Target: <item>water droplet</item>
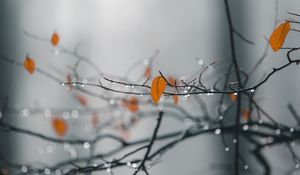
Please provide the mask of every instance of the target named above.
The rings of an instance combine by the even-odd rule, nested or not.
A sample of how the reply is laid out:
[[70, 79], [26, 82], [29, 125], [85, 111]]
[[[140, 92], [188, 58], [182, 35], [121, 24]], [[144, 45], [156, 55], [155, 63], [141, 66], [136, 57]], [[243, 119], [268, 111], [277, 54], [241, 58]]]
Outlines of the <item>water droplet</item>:
[[249, 167], [248, 165], [244, 165], [244, 169], [246, 170], [250, 168]]
[[295, 168], [298, 168], [296, 169], [300, 168], [300, 167], [299, 163], [296, 163], [295, 166]]
[[64, 111], [62, 116], [63, 116], [64, 119], [69, 119], [70, 117], [70, 113], [66, 111]]
[[83, 145], [83, 146], [85, 149], [89, 149], [90, 147], [90, 143], [89, 142], [85, 142]]
[[290, 131], [291, 133], [294, 132], [294, 128], [290, 128]]
[[215, 132], [216, 135], [219, 135], [221, 133], [221, 129], [216, 129]]
[[131, 167], [131, 162], [127, 162], [127, 164], [126, 162], [127, 166]]
[[249, 126], [248, 125], [244, 125], [243, 128], [244, 132], [245, 131], [249, 129]]
[[231, 149], [229, 147], [225, 147], [225, 151], [227, 152]]
[[233, 139], [233, 143], [237, 143], [237, 139]]
[[71, 114], [73, 118], [78, 118], [79, 116], [79, 112], [76, 110], [72, 110]]
[[115, 104], [115, 100], [114, 99], [110, 99], [109, 102], [111, 105]]
[[223, 116], [219, 116], [219, 119], [222, 120], [223, 120]]
[[26, 108], [22, 110], [22, 115], [25, 117], [29, 116], [30, 113], [28, 109], [27, 110]]
[[133, 89], [136, 87], [133, 85], [130, 87]]
[[256, 90], [253, 89], [251, 89], [250, 92], [252, 93]]
[[28, 169], [27, 168], [26, 166], [22, 166], [21, 169], [22, 172], [25, 173], [26, 173]]
[[198, 64], [202, 66], [204, 63], [205, 62], [201, 59], [198, 59]]
[[279, 135], [281, 134], [281, 130], [280, 129], [276, 129], [275, 132], [278, 136]]
[[50, 109], [46, 109], [44, 110], [44, 114], [46, 117], [50, 117], [51, 115], [51, 113]]
[[259, 124], [262, 124], [263, 122], [264, 121], [260, 119], [259, 122]]
[[131, 167], [133, 168], [137, 168], [139, 166], [135, 163], [132, 163]]
[[51, 170], [47, 168], [45, 168], [44, 171], [45, 174], [50, 174], [51, 172]]
[[148, 59], [144, 59], [143, 62], [144, 65], [148, 65], [149, 64], [149, 60]]

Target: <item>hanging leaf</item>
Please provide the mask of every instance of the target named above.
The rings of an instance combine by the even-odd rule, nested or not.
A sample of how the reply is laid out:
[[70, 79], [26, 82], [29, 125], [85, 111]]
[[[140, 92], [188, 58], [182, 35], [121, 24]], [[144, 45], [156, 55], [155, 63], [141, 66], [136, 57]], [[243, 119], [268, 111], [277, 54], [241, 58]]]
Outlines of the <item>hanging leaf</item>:
[[249, 111], [247, 110], [242, 110], [242, 117], [244, 121], [249, 121]]
[[66, 80], [67, 78], [67, 81], [69, 89], [70, 91], [72, 88], [72, 83], [71, 85], [72, 81], [72, 75], [70, 74], [68, 74]]
[[168, 82], [173, 86], [175, 86], [175, 79], [171, 76], [168, 77]]
[[130, 112], [134, 112], [138, 111], [139, 108], [138, 103], [138, 98], [134, 97], [133, 97], [128, 100], [124, 99], [126, 100], [123, 100], [123, 106], [125, 106]]
[[35, 61], [31, 58], [28, 56], [27, 55], [23, 63], [24, 68], [30, 73], [28, 74], [33, 74], [35, 70]]
[[149, 78], [151, 75], [151, 69], [149, 65], [145, 70], [144, 75], [145, 78]]
[[98, 127], [99, 123], [99, 117], [97, 113], [95, 112], [93, 112], [92, 115], [91, 122], [93, 127], [96, 128]]
[[63, 137], [66, 133], [68, 128], [67, 126], [67, 122], [66, 124], [65, 120], [62, 119], [57, 117], [54, 117], [52, 120], [52, 125], [55, 132], [59, 137]]
[[179, 99], [178, 95], [173, 95], [173, 101], [175, 105], [177, 105], [179, 101]]
[[58, 33], [54, 32], [52, 35], [51, 39], [51, 43], [53, 46], [57, 46], [59, 42], [60, 39]]
[[[175, 86], [175, 79], [171, 76], [168, 77], [168, 83], [169, 81], [170, 85]], [[173, 95], [173, 98], [172, 96], [174, 104], [177, 105], [179, 101], [179, 96], [177, 95]], [[172, 89], [172, 93], [176, 94], [174, 93], [176, 93], [176, 89], [174, 86]]]
[[151, 96], [154, 103], [155, 104], [157, 104], [166, 87], [167, 82], [166, 81], [162, 76], [158, 76], [154, 78], [152, 82], [151, 91]]
[[231, 93], [230, 92], [229, 97], [232, 102], [235, 102], [237, 99], [237, 95], [235, 93]]
[[88, 101], [86, 97], [82, 95], [78, 94], [76, 95], [75, 96], [75, 97], [82, 106], [87, 106], [88, 105]]
[[273, 31], [273, 32], [270, 37], [269, 41], [270, 45], [274, 52], [277, 52], [282, 46], [283, 45], [287, 35], [290, 30], [290, 22], [285, 22], [281, 24]]

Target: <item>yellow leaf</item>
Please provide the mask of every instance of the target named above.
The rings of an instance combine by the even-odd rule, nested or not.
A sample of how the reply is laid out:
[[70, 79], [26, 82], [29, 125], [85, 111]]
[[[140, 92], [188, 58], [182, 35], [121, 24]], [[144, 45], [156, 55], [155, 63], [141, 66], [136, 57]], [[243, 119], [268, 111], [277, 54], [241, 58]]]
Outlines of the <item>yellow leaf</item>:
[[26, 56], [26, 57], [23, 64], [24, 68], [31, 74], [33, 74], [35, 70], [35, 61], [31, 58], [28, 56]]
[[282, 46], [285, 40], [287, 35], [290, 30], [290, 22], [285, 22], [281, 24], [273, 31], [273, 32], [270, 37], [269, 41], [270, 45], [274, 52], [277, 52]]
[[56, 117], [52, 119], [52, 125], [56, 134], [60, 137], [62, 137], [66, 134], [67, 130], [68, 126], [67, 128], [67, 123], [65, 122], [66, 121], [60, 118]]
[[60, 38], [59, 40], [59, 36], [58, 33], [54, 32], [52, 35], [51, 39], [51, 43], [53, 46], [57, 46], [58, 45]]
[[155, 104], [157, 104], [160, 98], [166, 87], [167, 82], [165, 80], [162, 76], [158, 76], [154, 78], [152, 82], [151, 91], [151, 96], [154, 103]]

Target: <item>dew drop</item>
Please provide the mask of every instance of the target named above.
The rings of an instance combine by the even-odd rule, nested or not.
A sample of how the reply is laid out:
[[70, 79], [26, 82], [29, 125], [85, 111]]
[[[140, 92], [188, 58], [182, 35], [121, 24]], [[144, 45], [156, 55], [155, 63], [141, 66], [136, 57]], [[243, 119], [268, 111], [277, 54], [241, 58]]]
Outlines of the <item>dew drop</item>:
[[44, 114], [46, 117], [50, 117], [51, 115], [51, 113], [50, 109], [46, 109], [44, 110]]
[[219, 135], [221, 133], [221, 129], [216, 129], [215, 132], [216, 135]]
[[27, 168], [26, 166], [22, 166], [21, 169], [22, 172], [25, 173], [26, 173], [28, 169]]
[[148, 65], [149, 64], [149, 60], [148, 59], [144, 59], [143, 62], [144, 65]]
[[90, 147], [90, 143], [86, 142], [83, 144], [83, 146], [85, 149], [89, 149]]
[[73, 118], [78, 118], [79, 116], [79, 112], [76, 110], [72, 110], [71, 114]]
[[22, 115], [25, 117], [29, 116], [30, 113], [28, 109], [27, 110], [26, 108], [22, 110]]
[[44, 171], [45, 174], [50, 174], [51, 172], [51, 170], [47, 168], [45, 168]]
[[244, 125], [243, 128], [244, 132], [245, 131], [249, 129], [249, 126], [248, 125]]
[[204, 63], [205, 62], [201, 59], [198, 59], [198, 64], [202, 66]]

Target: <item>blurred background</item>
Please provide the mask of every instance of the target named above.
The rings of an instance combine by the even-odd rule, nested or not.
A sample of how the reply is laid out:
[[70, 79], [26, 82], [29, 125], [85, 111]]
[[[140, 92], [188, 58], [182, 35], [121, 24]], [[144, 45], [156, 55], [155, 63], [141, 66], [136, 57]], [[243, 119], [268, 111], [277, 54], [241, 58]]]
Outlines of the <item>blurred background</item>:
[[[34, 59], [39, 67], [58, 76], [69, 71], [68, 65], [75, 63], [70, 55], [62, 54], [48, 43], [26, 36], [23, 31], [45, 38], [50, 38], [55, 30], [60, 36], [60, 44], [67, 48], [73, 49], [81, 42], [79, 52], [95, 62], [98, 67], [105, 73], [116, 76], [121, 76], [137, 61], [149, 57], [159, 50], [159, 54], [156, 59], [154, 73], [160, 70], [167, 74], [175, 75], [180, 78], [184, 78], [202, 69], [207, 65], [218, 59], [218, 66], [212, 68], [203, 81], [208, 84], [213, 84], [216, 77], [226, 71], [226, 64], [231, 60], [229, 47], [227, 22], [223, 0], [190, 0], [186, 1], [178, 0], [169, 1], [165, 0], [154, 0], [150, 1], [142, 0], [121, 1], [115, 0], [57, 0], [45, 1], [29, 0], [2, 0], [1, 4], [0, 53], [14, 60], [22, 61], [27, 53]], [[0, 67], [1, 97], [8, 96], [8, 105], [11, 109], [10, 113], [2, 115], [2, 119], [17, 126], [56, 137], [49, 122], [51, 109], [59, 109], [56, 115], [62, 116], [71, 123], [67, 138], [77, 138], [88, 137], [91, 132], [90, 127], [85, 121], [89, 121], [81, 107], [68, 92], [66, 88], [44, 76], [37, 74], [29, 75], [24, 69], [2, 61]], [[245, 71], [251, 70], [263, 53], [266, 45], [266, 41], [274, 27], [274, 23], [280, 23], [288, 19], [297, 19], [286, 12], [300, 13], [300, 0], [278, 0], [278, 11], [276, 15], [276, 0], [229, 0], [232, 18], [235, 29], [255, 45], [248, 44], [236, 37], [238, 62]], [[232, 168], [233, 162], [233, 151], [225, 152], [219, 136], [203, 135], [192, 139], [180, 144], [164, 155], [161, 162], [150, 170], [151, 174], [194, 175], [198, 174], [209, 175], [216, 175], [233, 174]], [[88, 155], [88, 149], [70, 148], [65, 145], [52, 143], [24, 135], [2, 132], [0, 136], [0, 153], [4, 158], [20, 163], [36, 163], [37, 166], [52, 165], [59, 161], [72, 157]], [[257, 92], [258, 102], [278, 121], [292, 126], [295, 122], [288, 112], [287, 104], [292, 103], [297, 109], [300, 103], [298, 91], [300, 85], [297, 67], [293, 66], [288, 70], [282, 72], [274, 77]], [[295, 166], [286, 147], [279, 146], [263, 151], [271, 165], [273, 175], [282, 175]], [[275, 54], [269, 50], [267, 57], [250, 79], [251, 84], [257, 82], [274, 67], [281, 65], [286, 62], [285, 52]], [[146, 120], [130, 131], [132, 138], [140, 138], [151, 133], [155, 124], [153, 120]], [[262, 168], [249, 153], [245, 144], [245, 149], [241, 145], [244, 157], [249, 165], [249, 172], [262, 173]], [[173, 120], [166, 119], [161, 127], [164, 132], [186, 127], [180, 123]], [[214, 96], [202, 97], [209, 107], [209, 111], [212, 115], [216, 115], [215, 103], [219, 99]], [[298, 46], [299, 35], [295, 32], [288, 36], [289, 40], [288, 46]], [[105, 102], [92, 97], [89, 102], [92, 107], [105, 108]], [[115, 143], [101, 142], [96, 148], [100, 152], [114, 146]], [[80, 68], [83, 77], [93, 73], [90, 67], [83, 64]], [[115, 174], [132, 174], [132, 169], [126, 168], [119, 168], [114, 170]], [[192, 113], [202, 113], [196, 106], [186, 107]], [[42, 112], [35, 114], [34, 108], [41, 108]], [[105, 172], [96, 172], [92, 174], [108, 174]], [[108, 117], [109, 113], [103, 112]]]

